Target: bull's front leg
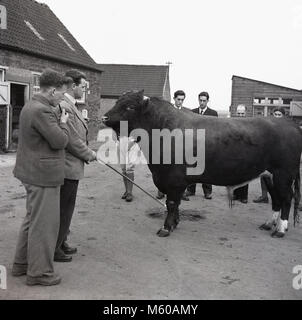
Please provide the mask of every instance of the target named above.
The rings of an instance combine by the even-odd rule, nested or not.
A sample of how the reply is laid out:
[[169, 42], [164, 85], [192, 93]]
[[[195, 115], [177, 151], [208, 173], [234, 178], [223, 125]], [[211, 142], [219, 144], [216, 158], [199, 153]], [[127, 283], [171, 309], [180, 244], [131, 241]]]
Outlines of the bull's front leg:
[[172, 231], [176, 228], [179, 222], [179, 209], [180, 199], [178, 200], [170, 200], [168, 196], [166, 203], [168, 213], [164, 223], [164, 225], [157, 233], [157, 235], [161, 237], [165, 237], [169, 236]]

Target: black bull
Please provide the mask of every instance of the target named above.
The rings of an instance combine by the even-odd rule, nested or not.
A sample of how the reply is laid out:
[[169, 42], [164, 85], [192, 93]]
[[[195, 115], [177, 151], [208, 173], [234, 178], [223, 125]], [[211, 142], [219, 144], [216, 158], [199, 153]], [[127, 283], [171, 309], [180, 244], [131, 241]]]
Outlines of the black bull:
[[[168, 213], [163, 226], [158, 232], [158, 236], [167, 236], [179, 223], [179, 207], [181, 196], [187, 186], [192, 183], [201, 182], [221, 186], [233, 186], [253, 179], [266, 170], [273, 174], [273, 184], [268, 185], [270, 194], [272, 198], [272, 208], [275, 213], [281, 210], [279, 221], [287, 223], [293, 195], [293, 181], [295, 186], [295, 214], [300, 200], [300, 177], [299, 170], [302, 145], [302, 134], [300, 128], [292, 121], [287, 119], [265, 118], [242, 118], [224, 119], [213, 117], [202, 117], [191, 112], [176, 110], [169, 102], [156, 98], [145, 98], [143, 92], [129, 93], [122, 95], [112, 109], [104, 115], [103, 120], [105, 124], [118, 132], [120, 125], [120, 121], [128, 121], [129, 133], [134, 129], [141, 128], [149, 133], [149, 168], [152, 173], [154, 183], [159, 190], [167, 194], [166, 202]], [[205, 129], [205, 169], [201, 175], [187, 175], [188, 164], [168, 164], [152, 164], [152, 129], [167, 129], [172, 130], [177, 128], [182, 130], [189, 129]], [[272, 234], [279, 237], [283, 237], [285, 229], [279, 223]], [[262, 227], [269, 230], [278, 222], [274, 221], [266, 222]], [[174, 148], [172, 144], [171, 152], [173, 160]]]

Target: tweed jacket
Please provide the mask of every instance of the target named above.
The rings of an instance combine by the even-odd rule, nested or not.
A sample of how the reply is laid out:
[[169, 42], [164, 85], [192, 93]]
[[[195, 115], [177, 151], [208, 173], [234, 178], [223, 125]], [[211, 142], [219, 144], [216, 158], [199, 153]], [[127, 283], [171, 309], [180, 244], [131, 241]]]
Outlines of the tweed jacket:
[[64, 150], [67, 145], [69, 138], [69, 131], [67, 125], [60, 123], [52, 106], [46, 98], [37, 93], [23, 108], [20, 115], [20, 124], [16, 163], [13, 171], [14, 176], [24, 183], [45, 187], [51, 187], [58, 186], [63, 184], [65, 175], [64, 170], [64, 164], [65, 154]]

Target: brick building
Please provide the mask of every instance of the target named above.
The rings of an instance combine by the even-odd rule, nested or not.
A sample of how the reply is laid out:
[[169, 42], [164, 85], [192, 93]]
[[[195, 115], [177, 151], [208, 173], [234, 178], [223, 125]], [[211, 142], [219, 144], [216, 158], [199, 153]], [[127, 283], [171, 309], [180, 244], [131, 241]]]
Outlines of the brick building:
[[234, 75], [232, 78], [232, 94], [230, 112], [231, 117], [236, 115], [237, 106], [241, 104], [245, 105], [246, 109], [246, 115], [249, 117], [263, 117], [272, 115], [273, 109], [280, 106], [285, 108], [288, 115], [295, 117], [298, 119], [302, 118], [302, 91], [300, 90], [290, 88], [261, 81], [255, 80]]
[[103, 71], [101, 82], [102, 89], [100, 115], [104, 114], [111, 108], [112, 108], [119, 96], [128, 91], [133, 90], [140, 90], [144, 89], [145, 96], [154, 96], [162, 98], [169, 101], [171, 100], [169, 74], [169, 65], [137, 65], [115, 64], [99, 64], [99, 68]]
[[73, 68], [77, 69], [87, 74], [88, 88], [82, 101], [82, 107], [88, 108], [88, 115], [92, 120], [89, 124], [91, 137], [95, 136], [97, 131], [97, 117], [99, 112], [101, 89], [100, 83], [101, 71], [95, 62], [55, 15], [48, 6], [33, 0], [1, 0], [1, 5], [6, 8], [7, 22], [6, 28], [1, 27], [0, 34], [0, 149], [8, 150], [11, 146], [13, 138], [17, 133], [20, 112], [26, 101], [32, 97], [34, 93], [39, 91], [39, 77], [44, 68], [51, 68], [62, 73]]

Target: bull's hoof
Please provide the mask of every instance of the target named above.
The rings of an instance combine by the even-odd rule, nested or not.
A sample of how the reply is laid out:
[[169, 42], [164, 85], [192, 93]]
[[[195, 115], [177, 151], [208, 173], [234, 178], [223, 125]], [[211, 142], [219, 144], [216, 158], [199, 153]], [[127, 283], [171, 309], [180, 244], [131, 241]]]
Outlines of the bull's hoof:
[[170, 235], [170, 231], [168, 229], [162, 228], [157, 232], [157, 235], [160, 237], [166, 237]]
[[264, 223], [265, 224], [263, 224], [260, 226], [259, 227], [260, 230], [264, 230], [269, 231], [272, 229], [272, 225]]
[[273, 237], [279, 238], [283, 238], [285, 234], [286, 233], [282, 232], [276, 230], [270, 235]]

